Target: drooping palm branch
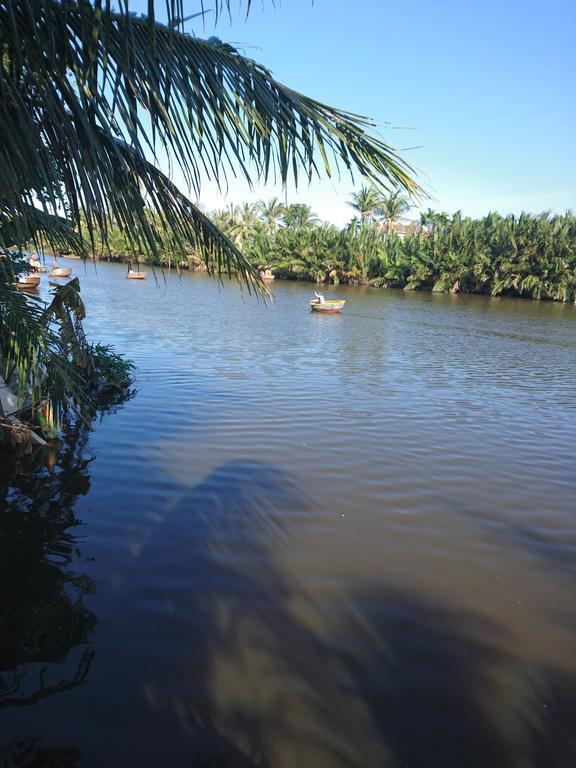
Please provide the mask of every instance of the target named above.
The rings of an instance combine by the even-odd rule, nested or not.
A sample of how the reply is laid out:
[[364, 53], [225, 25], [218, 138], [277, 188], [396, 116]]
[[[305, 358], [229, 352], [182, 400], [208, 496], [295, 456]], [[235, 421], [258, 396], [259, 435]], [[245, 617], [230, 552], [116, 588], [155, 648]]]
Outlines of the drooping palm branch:
[[[225, 186], [230, 175], [281, 182], [342, 169], [359, 172], [369, 183], [418, 192], [409, 167], [387, 144], [369, 133], [372, 123], [367, 119], [317, 102], [278, 83], [269, 71], [216, 38], [204, 40], [185, 33], [183, 0], [149, 1], [147, 16], [137, 17], [129, 12], [128, 0], [119, 0], [120, 8], [114, 11], [109, 0], [9, 0], [0, 4], [0, 249], [45, 239], [54, 248], [86, 253], [106, 237], [111, 222], [120, 229], [134, 251], [157, 255], [164, 247], [194, 248], [214, 273], [234, 275], [251, 289], [264, 290], [258, 274], [239, 251], [169, 178], [175, 165], [194, 196], [199, 197], [202, 178], [210, 178]], [[82, 396], [82, 378], [58, 353], [61, 340], [44, 321], [39, 306], [10, 289], [14, 270], [5, 257], [6, 277], [0, 281], [0, 358], [5, 366], [17, 368], [19, 389], [35, 388], [40, 370], [42, 382], [35, 397], [48, 390], [53, 410], [63, 412], [71, 395], [78, 403]], [[231, 8], [229, 0], [213, 0], [216, 15]], [[156, 5], [164, 6], [167, 24], [157, 22]], [[159, 169], [166, 163], [168, 175]]]
[[[149, 0], [147, 17], [131, 16], [126, 2], [118, 12], [102, 1], [13, 0], [0, 5], [0, 42], [2, 53], [0, 89], [0, 234], [7, 219], [21, 242], [30, 231], [30, 209], [41, 204], [46, 214], [67, 213], [79, 225], [84, 215], [91, 239], [96, 232], [105, 238], [107, 222], [113, 220], [143, 251], [154, 252], [169, 230], [176, 233], [176, 242], [191, 241], [199, 246], [209, 266], [238, 273], [252, 286], [259, 278], [237, 250], [157, 167], [160, 162], [177, 165], [190, 188], [198, 197], [203, 176], [225, 185], [230, 175], [284, 182], [290, 179], [343, 169], [360, 173], [367, 181], [385, 188], [400, 187], [412, 194], [419, 192], [408, 165], [389, 146], [368, 132], [373, 124], [366, 118], [324, 105], [277, 82], [268, 70], [216, 38], [201, 39], [182, 32], [183, 3], [166, 0], [168, 25], [157, 23], [154, 2]], [[151, 209], [164, 226], [152, 227], [146, 210]], [[230, 6], [228, 2], [216, 2], [217, 13]]]
[[5, 281], [0, 270], [0, 374], [7, 383], [15, 382], [20, 405], [28, 404], [35, 411], [40, 407], [47, 392], [50, 419], [60, 423], [71, 402], [84, 411], [89, 405], [85, 389], [85, 381], [79, 368], [62, 350], [62, 338], [56, 327], [46, 321], [44, 305], [13, 290]]
[[79, 255], [83, 255], [83, 246], [81, 237], [74, 229], [70, 220], [64, 217], [51, 214], [32, 205], [28, 205], [23, 201], [21, 207], [25, 212], [25, 218], [17, 214], [4, 200], [0, 200], [0, 237], [1, 247], [10, 248], [28, 242], [41, 251], [47, 243], [54, 251], [73, 252]]

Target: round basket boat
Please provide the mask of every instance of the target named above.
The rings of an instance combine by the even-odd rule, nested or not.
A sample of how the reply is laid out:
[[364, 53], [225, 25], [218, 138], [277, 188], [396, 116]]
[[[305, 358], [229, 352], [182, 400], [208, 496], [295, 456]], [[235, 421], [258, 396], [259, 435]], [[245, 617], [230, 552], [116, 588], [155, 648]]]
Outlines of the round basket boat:
[[327, 300], [321, 303], [318, 299], [310, 300], [310, 307], [312, 311], [326, 314], [333, 313], [340, 313], [346, 302], [346, 300]]
[[35, 291], [40, 283], [40, 276], [34, 275], [26, 275], [19, 278], [18, 282], [12, 284], [12, 287], [18, 290], [25, 291]]
[[37, 287], [40, 283], [40, 275], [30, 274], [28, 275], [24, 275], [19, 278], [18, 282], [19, 286]]
[[71, 268], [57, 267], [53, 267], [49, 273], [49, 277], [56, 278], [68, 278], [71, 274]]

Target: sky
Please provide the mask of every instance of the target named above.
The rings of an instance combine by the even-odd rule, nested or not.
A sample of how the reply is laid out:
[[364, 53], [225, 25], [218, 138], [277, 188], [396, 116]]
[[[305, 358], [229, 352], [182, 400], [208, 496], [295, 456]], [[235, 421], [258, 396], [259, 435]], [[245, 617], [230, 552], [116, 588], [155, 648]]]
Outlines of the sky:
[[[279, 81], [323, 102], [369, 116], [379, 124], [378, 133], [418, 171], [418, 180], [431, 196], [422, 207], [451, 212], [459, 210], [476, 218], [496, 209], [501, 214], [550, 210], [558, 214], [576, 208], [576, 5], [573, 0], [550, 0], [546, 3], [529, 0], [486, 0], [469, 4], [460, 0], [411, 0], [410, 4], [379, 0], [253, 0], [249, 16], [238, 12], [221, 18], [216, 30], [211, 22], [193, 27], [198, 37], [214, 35], [240, 48], [245, 54], [270, 68]], [[212, 183], [204, 182], [200, 199], [205, 209], [219, 208], [229, 204], [278, 197], [289, 202], [306, 202], [322, 218], [342, 226], [354, 213], [346, 203], [363, 182], [345, 177], [303, 184], [285, 191], [272, 184], [252, 190], [232, 179], [227, 197], [222, 197]], [[201, 0], [185, 0], [186, 9], [197, 10]], [[131, 9], [145, 11], [144, 1], [130, 2]], [[408, 218], [418, 218], [419, 208], [414, 206]]]

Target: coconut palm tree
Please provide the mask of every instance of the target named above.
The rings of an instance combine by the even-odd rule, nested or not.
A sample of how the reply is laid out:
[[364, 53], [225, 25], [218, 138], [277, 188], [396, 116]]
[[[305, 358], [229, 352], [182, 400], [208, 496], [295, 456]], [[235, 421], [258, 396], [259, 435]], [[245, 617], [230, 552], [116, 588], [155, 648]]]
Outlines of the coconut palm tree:
[[231, 233], [235, 224], [234, 213], [234, 206], [230, 205], [228, 207], [211, 212], [211, 218], [214, 223], [221, 232], [231, 239]]
[[[169, 167], [177, 167], [196, 200], [200, 195], [201, 178], [207, 177], [224, 186], [230, 174], [248, 179], [273, 177], [284, 184], [301, 169], [308, 178], [339, 163], [359, 173], [368, 183], [415, 193], [419, 190], [409, 167], [388, 145], [370, 133], [369, 120], [308, 98], [276, 81], [268, 70], [216, 37], [202, 39], [186, 32], [183, 0], [149, 1], [147, 16], [132, 15], [127, 0], [116, 9], [101, 0], [13, 0], [0, 5], [0, 248], [21, 247], [32, 240], [85, 254], [98, 237], [105, 243], [110, 223], [116, 224], [139, 252], [157, 257], [165, 246], [195, 251], [215, 274], [234, 273], [250, 288], [262, 289], [258, 274], [239, 250], [154, 162], [161, 152]], [[17, 365], [23, 388], [35, 359], [40, 330], [31, 313], [29, 323], [18, 323], [29, 305], [9, 290], [18, 268], [5, 253], [7, 279], [0, 281], [0, 332], [17, 333], [16, 346], [0, 346], [2, 365], [15, 349], [30, 351]], [[215, 16], [231, 6], [230, 0], [214, 0]], [[71, 374], [60, 379], [60, 392], [70, 392]], [[159, 5], [166, 15], [165, 24], [156, 18]], [[34, 335], [24, 338], [25, 330], [37, 329]], [[317, 147], [323, 160], [317, 163]]]
[[251, 264], [256, 265], [259, 270], [268, 268], [268, 264], [271, 252], [271, 241], [263, 223], [259, 221], [260, 227], [256, 227], [250, 231], [249, 235], [244, 243], [242, 248], [243, 252]]
[[358, 226], [348, 226], [346, 231], [349, 259], [349, 266], [348, 275], [356, 282], [367, 282], [369, 278], [375, 277], [374, 271], [380, 263], [384, 246], [382, 234], [379, 227], [375, 224], [366, 221]]
[[286, 207], [282, 215], [283, 222], [286, 227], [298, 229], [304, 229], [316, 226], [321, 222], [308, 204], [296, 203]]
[[449, 214], [436, 212], [433, 209], [429, 208], [425, 211], [421, 212], [420, 217], [420, 223], [423, 229], [425, 229], [427, 233], [431, 234], [438, 231], [449, 223], [450, 219]]
[[379, 202], [379, 208], [385, 221], [387, 234], [391, 234], [395, 223], [411, 206], [409, 200], [399, 191], [394, 191], [386, 196], [381, 196]]
[[576, 234], [576, 219], [570, 212], [564, 216], [538, 215], [502, 216], [494, 212], [477, 221], [458, 213], [452, 215], [428, 211], [421, 214], [422, 232], [400, 238], [393, 232], [389, 236], [379, 224], [355, 217], [341, 231], [331, 225], [307, 226], [311, 209], [298, 205], [287, 213], [288, 225], [280, 227], [274, 236], [269, 236], [262, 219], [256, 219], [248, 229], [241, 248], [252, 264], [274, 268], [279, 276], [319, 281], [346, 279], [350, 282], [408, 289], [458, 293], [513, 294], [539, 299], [573, 301], [575, 296]]
[[273, 235], [276, 231], [278, 227], [285, 210], [285, 206], [279, 201], [277, 197], [274, 197], [267, 202], [261, 200], [257, 205], [262, 220], [266, 225], [268, 234]]
[[381, 214], [381, 194], [376, 188], [367, 186], [362, 186], [358, 192], [351, 194], [351, 200], [347, 204], [360, 214], [360, 218], [362, 222], [375, 220], [378, 215]]
[[241, 204], [233, 207], [233, 224], [230, 230], [231, 238], [237, 247], [241, 249], [243, 243], [246, 240], [258, 221], [258, 204], [245, 202]]

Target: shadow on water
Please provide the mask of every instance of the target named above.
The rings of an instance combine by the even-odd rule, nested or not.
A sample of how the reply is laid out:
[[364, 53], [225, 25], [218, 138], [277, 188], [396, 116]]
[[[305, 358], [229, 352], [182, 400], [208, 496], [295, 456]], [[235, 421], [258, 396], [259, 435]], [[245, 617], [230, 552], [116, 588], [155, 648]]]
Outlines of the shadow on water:
[[290, 544], [294, 529], [319, 514], [290, 477], [272, 466], [248, 462], [231, 462], [213, 471], [182, 497], [174, 511], [175, 528], [182, 534], [173, 554], [179, 563], [184, 552], [193, 552], [190, 589], [171, 600], [165, 619], [190, 640], [183, 655], [162, 666], [162, 675], [147, 673], [143, 686], [144, 696], [167, 740], [176, 745], [176, 761], [191, 749], [212, 757], [226, 755], [226, 766], [292, 766], [337, 767], [486, 768], [570, 768], [576, 758], [576, 681], [558, 671], [531, 664], [514, 655], [514, 641], [498, 623], [468, 611], [449, 608], [440, 601], [407, 589], [392, 589], [384, 584], [341, 585], [335, 572], [337, 586], [321, 604], [316, 604], [279, 565], [278, 548]]
[[[78, 497], [87, 493], [90, 487], [89, 472], [90, 459], [84, 458], [87, 430], [81, 423], [66, 426], [61, 449], [58, 455], [47, 449], [32, 457], [11, 458], [3, 456], [0, 465], [0, 709], [33, 705], [55, 694], [76, 688], [86, 681], [94, 654], [88, 643], [97, 618], [83, 605], [84, 596], [93, 591], [93, 584], [87, 576], [75, 572], [82, 559], [78, 539], [70, 530], [81, 524], [73, 512]], [[0, 732], [0, 768], [20, 767], [77, 766], [80, 754], [76, 748], [46, 748], [34, 737], [5, 742], [7, 734]]]
[[369, 587], [350, 594], [348, 617], [332, 634], [331, 647], [334, 670], [366, 707], [375, 741], [384, 749], [381, 761], [367, 764], [421, 768], [485, 768], [511, 768], [529, 765], [533, 768], [569, 768], [576, 759], [576, 679], [563, 676], [557, 671], [527, 664], [513, 655], [509, 638], [504, 637], [502, 625], [471, 613], [447, 608], [440, 603], [407, 590], [391, 590]]
[[[408, 589], [394, 589], [383, 583], [342, 584], [337, 563], [332, 564], [333, 586], [317, 604], [281, 564], [280, 550], [291, 547], [294, 533], [303, 525], [318, 525], [321, 513], [288, 474], [263, 463], [240, 461], [219, 466], [183, 495], [171, 512], [171, 540], [152, 539], [144, 549], [170, 546], [177, 581], [152, 576], [156, 606], [139, 637], [141, 708], [130, 698], [131, 722], [104, 748], [110, 765], [137, 742], [138, 757], [130, 764], [254, 768], [401, 768], [524, 768], [572, 768], [576, 760], [576, 680], [558, 670], [530, 664], [514, 655], [513, 642], [500, 624]], [[70, 434], [56, 466], [33, 471], [28, 459], [14, 468], [3, 464], [0, 476], [0, 706], [33, 705], [56, 693], [80, 686], [86, 680], [94, 651], [87, 645], [97, 619], [83, 606], [83, 598], [95, 586], [72, 568], [81, 561], [74, 504], [90, 488], [89, 459], [84, 458], [84, 434]], [[3, 733], [0, 742], [0, 766], [76, 766], [81, 759], [77, 748], [44, 747], [36, 738], [15, 740]]]
[[[270, 552], [271, 545], [281, 546], [290, 540], [290, 526], [309, 513], [312, 506], [287, 474], [265, 463], [240, 461], [224, 464], [210, 473], [183, 495], [171, 513], [171, 529], [177, 532], [178, 540], [169, 543], [178, 564], [187, 561], [187, 588], [177, 595], [165, 594], [166, 621], [174, 624], [174, 632], [183, 632], [191, 639], [181, 658], [174, 660], [168, 673], [170, 680], [177, 681], [173, 690], [164, 677], [148, 674], [142, 687], [149, 707], [170, 732], [176, 728], [175, 740], [184, 735], [190, 754], [201, 754], [213, 762], [224, 757], [226, 765], [259, 768], [270, 764], [264, 754], [272, 719], [282, 720], [282, 714], [267, 706], [254, 712], [254, 696], [259, 696], [261, 666], [273, 660], [282, 664], [285, 674], [298, 667], [301, 674], [304, 660], [291, 655], [291, 647], [298, 652], [309, 639], [309, 633], [292, 617], [289, 606], [295, 588], [274, 564]], [[277, 663], [270, 671], [278, 678], [282, 671]], [[181, 688], [184, 679], [189, 687]]]
[[[90, 578], [74, 569], [82, 560], [79, 537], [70, 531], [82, 524], [73, 511], [78, 499], [90, 490], [90, 458], [85, 457], [90, 428], [81, 419], [71, 419], [64, 424], [60, 442], [37, 450], [32, 456], [1, 455], [0, 462], [0, 708], [34, 704], [56, 693], [73, 689], [85, 682], [95, 653], [88, 645], [97, 618], [83, 605], [84, 597], [95, 590]], [[115, 390], [101, 392], [95, 400], [94, 419], [114, 412], [136, 393], [133, 389]], [[36, 741], [22, 741], [24, 753], [34, 752]]]
[[[539, 519], [532, 522], [521, 522], [515, 517], [481, 511], [471, 502], [443, 499], [443, 503], [453, 512], [473, 521], [490, 536], [507, 547], [522, 548], [529, 556], [542, 562], [549, 570], [571, 580], [576, 580], [576, 532], [566, 526], [558, 526], [555, 536], [538, 530], [538, 526], [544, 527], [550, 510], [543, 510]], [[550, 529], [551, 525], [546, 525], [546, 530]]]

